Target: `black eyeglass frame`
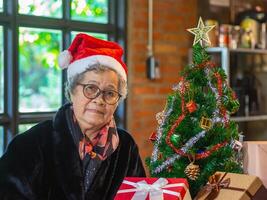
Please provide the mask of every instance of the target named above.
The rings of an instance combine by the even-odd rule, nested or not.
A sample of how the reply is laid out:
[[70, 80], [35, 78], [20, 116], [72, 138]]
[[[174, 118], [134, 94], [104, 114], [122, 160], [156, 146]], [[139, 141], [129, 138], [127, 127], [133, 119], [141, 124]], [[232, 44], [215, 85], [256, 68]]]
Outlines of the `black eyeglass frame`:
[[[120, 93], [114, 90], [101, 90], [97, 85], [93, 84], [87, 84], [77, 83], [77, 85], [79, 85], [83, 86], [83, 95], [87, 98], [92, 100], [93, 99], [97, 98], [100, 94], [111, 91], [116, 93], [117, 95], [118, 93], [118, 97], [116, 101], [117, 102], [111, 103], [107, 102], [105, 98], [105, 95], [102, 95], [102, 97], [105, 102], [106, 103], [110, 105], [113, 105], [117, 103], [122, 96]], [[85, 91], [87, 86], [95, 86], [98, 90], [98, 91], [95, 96], [96, 97], [89, 97], [87, 96]]]

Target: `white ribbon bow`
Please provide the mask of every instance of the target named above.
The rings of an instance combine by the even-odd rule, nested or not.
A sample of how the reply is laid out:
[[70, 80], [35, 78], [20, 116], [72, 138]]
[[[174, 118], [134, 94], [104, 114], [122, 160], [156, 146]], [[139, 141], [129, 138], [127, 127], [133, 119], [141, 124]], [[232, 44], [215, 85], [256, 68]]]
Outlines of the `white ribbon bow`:
[[135, 192], [131, 200], [145, 200], [148, 194], [149, 194], [150, 200], [163, 200], [163, 193], [168, 194], [176, 196], [181, 200], [182, 200], [182, 196], [181, 196], [180, 192], [176, 192], [164, 189], [164, 188], [179, 187], [183, 187], [183, 189], [187, 190], [187, 186], [183, 183], [168, 184], [168, 180], [164, 178], [159, 178], [157, 181], [152, 184], [148, 184], [145, 180], [138, 182], [137, 183], [125, 180], [124, 179], [123, 184], [127, 184], [132, 186], [136, 188], [130, 189], [126, 189], [120, 190], [119, 189], [118, 194], [123, 193]]

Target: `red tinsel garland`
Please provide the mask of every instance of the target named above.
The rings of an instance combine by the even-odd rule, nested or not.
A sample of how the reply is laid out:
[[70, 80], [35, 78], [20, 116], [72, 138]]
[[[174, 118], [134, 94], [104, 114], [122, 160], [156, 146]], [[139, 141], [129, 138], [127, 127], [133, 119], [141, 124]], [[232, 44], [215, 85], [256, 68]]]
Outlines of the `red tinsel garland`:
[[205, 62], [204, 62], [200, 64], [197, 65], [197, 67], [202, 68], [208, 67], [213, 68], [217, 65], [213, 62], [211, 61], [207, 61]]
[[205, 151], [201, 153], [196, 154], [195, 157], [196, 160], [205, 158], [210, 156], [211, 154], [212, 153], [223, 147], [227, 144], [229, 143], [226, 141], [225, 142], [214, 145], [210, 150]]
[[[217, 82], [217, 87], [220, 99], [222, 99], [223, 92], [222, 89], [222, 79], [221, 75], [217, 72], [215, 73], [214, 74], [215, 78], [216, 76]], [[221, 105], [220, 112], [224, 119], [224, 123], [226, 127], [228, 126], [229, 122], [228, 122], [226, 109], [223, 105], [221, 101]]]
[[221, 75], [217, 72], [213, 74], [215, 75], [213, 76], [215, 76], [217, 80], [217, 85], [218, 91], [220, 98], [222, 95], [222, 82]]
[[[170, 139], [176, 127], [178, 127], [181, 122], [185, 118], [186, 114], [184, 106], [185, 106], [184, 98], [184, 94], [186, 89], [184, 79], [184, 77], [181, 77], [180, 80], [181, 87], [179, 91], [181, 95], [181, 107], [182, 113], [174, 123], [168, 133], [167, 132], [166, 141], [167, 145], [169, 146], [178, 154], [185, 157], [189, 156], [189, 154], [184, 153], [182, 150], [177, 148], [172, 144]], [[226, 140], [225, 142], [214, 145], [210, 150], [207, 150], [201, 153], [196, 153], [195, 158], [196, 160], [205, 158], [209, 156], [215, 151], [224, 146], [228, 143]], [[217, 72], [213, 74], [216, 77], [217, 81], [217, 86], [219, 97], [221, 98], [223, 94], [222, 87], [222, 79], [221, 75]], [[201, 68], [206, 67], [215, 67], [215, 63], [208, 61], [197, 65]], [[228, 121], [226, 115], [226, 110], [223, 106], [220, 108], [220, 112], [224, 119], [225, 125], [228, 125]]]

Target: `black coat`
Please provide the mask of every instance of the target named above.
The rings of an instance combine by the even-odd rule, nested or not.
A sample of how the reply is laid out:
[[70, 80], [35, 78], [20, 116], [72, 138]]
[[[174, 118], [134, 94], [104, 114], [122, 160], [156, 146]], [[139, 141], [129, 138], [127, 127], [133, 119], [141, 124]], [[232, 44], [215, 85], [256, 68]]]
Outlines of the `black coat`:
[[0, 160], [0, 200], [18, 200], [22, 199], [37, 200], [47, 199], [52, 200], [81, 200], [86, 199], [100, 200], [113, 199], [125, 176], [137, 176], [144, 177], [145, 173], [138, 151], [138, 149], [132, 137], [124, 130], [118, 129], [118, 133], [120, 141], [118, 146], [114, 153], [104, 161], [102, 163], [98, 171], [88, 192], [84, 194], [82, 165], [76, 145], [68, 128], [65, 116], [64, 111], [68, 105], [65, 105], [58, 111], [54, 120], [50, 120], [40, 123], [24, 133], [15, 137], [8, 147], [7, 150]]

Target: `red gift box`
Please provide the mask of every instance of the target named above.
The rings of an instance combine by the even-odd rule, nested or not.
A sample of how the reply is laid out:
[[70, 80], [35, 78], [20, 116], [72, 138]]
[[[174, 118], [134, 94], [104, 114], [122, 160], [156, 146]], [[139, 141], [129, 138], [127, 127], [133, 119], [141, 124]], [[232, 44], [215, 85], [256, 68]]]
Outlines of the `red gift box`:
[[148, 178], [130, 177], [126, 177], [120, 187], [114, 200], [152, 200], [154, 199], [161, 200], [165, 199], [170, 200], [176, 200], [191, 199], [188, 189], [188, 183], [186, 179], [180, 178]]

